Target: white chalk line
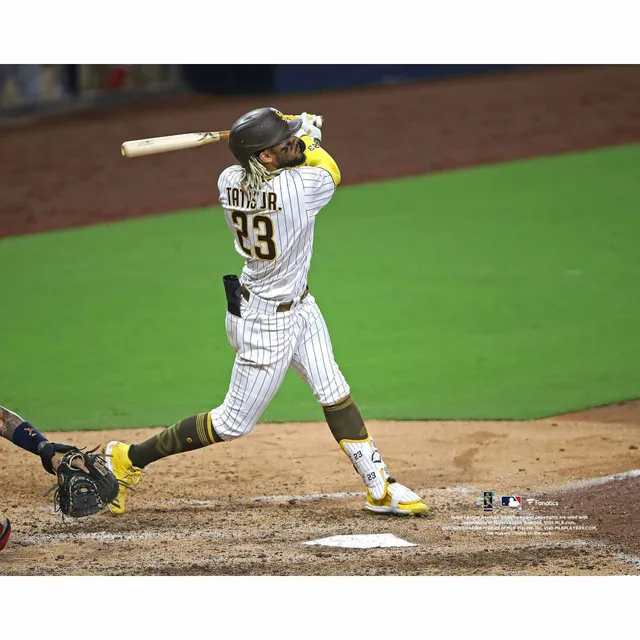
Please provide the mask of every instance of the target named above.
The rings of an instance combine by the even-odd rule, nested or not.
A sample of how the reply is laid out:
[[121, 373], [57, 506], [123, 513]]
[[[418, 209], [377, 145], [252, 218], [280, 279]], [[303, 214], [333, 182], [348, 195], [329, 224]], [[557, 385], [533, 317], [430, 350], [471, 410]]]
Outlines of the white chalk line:
[[196, 530], [181, 532], [172, 530], [166, 531], [126, 532], [121, 533], [102, 531], [82, 533], [71, 533], [71, 532], [52, 534], [37, 533], [24, 535], [18, 538], [25, 547], [45, 542], [63, 542], [84, 541], [88, 540], [107, 543], [148, 540], [153, 539], [180, 539], [196, 537], [201, 538], [211, 538], [238, 537], [231, 534], [226, 534], [218, 531]]
[[[187, 532], [179, 532], [173, 531], [159, 532], [114, 533], [105, 531], [84, 533], [36, 534], [25, 535], [22, 541], [23, 546], [47, 542], [58, 542], [78, 540], [90, 540], [107, 543], [127, 541], [138, 541], [156, 539], [239, 537], [225, 533], [203, 530], [194, 530]], [[257, 503], [264, 502], [281, 503], [293, 501], [317, 501], [327, 499], [337, 499], [366, 496], [366, 492], [337, 492], [291, 495], [281, 495], [261, 496], [238, 500], [216, 500], [176, 499], [151, 503], [154, 506], [218, 506], [231, 503]], [[602, 542], [574, 540], [544, 543], [538, 542], [532, 545], [537, 548], [558, 546], [570, 548], [581, 547], [588, 547], [601, 550], [632, 567], [640, 571], [640, 556], [613, 551], [610, 546]], [[635, 469], [620, 473], [581, 480], [550, 489], [545, 489], [545, 493], [553, 491], [566, 491], [600, 485], [630, 478], [640, 477], [640, 470]], [[466, 487], [449, 487], [445, 489], [427, 490], [431, 494], [443, 492], [461, 494], [475, 493], [477, 489]], [[40, 510], [53, 511], [52, 506], [42, 506]], [[144, 503], [140, 506], [149, 506], [149, 503]]]
[[[252, 497], [247, 499], [213, 500], [183, 499], [175, 499], [163, 501], [157, 501], [145, 503], [157, 506], [212, 506], [228, 504], [244, 504], [260, 502], [283, 503], [287, 503], [292, 501], [309, 502], [327, 499], [340, 499], [354, 497], [365, 497], [367, 492], [345, 491], [344, 492], [280, 495], [272, 495]], [[431, 494], [435, 494], [443, 492], [461, 494], [466, 494], [475, 493], [477, 489], [466, 487], [450, 487], [445, 489], [433, 489], [425, 490]]]
[[[168, 506], [217, 506], [227, 504], [242, 504], [260, 502], [268, 502], [283, 503], [293, 501], [317, 501], [325, 499], [337, 499], [353, 497], [362, 497], [367, 496], [365, 492], [344, 491], [344, 492], [259, 496], [246, 499], [232, 499], [228, 500], [212, 499], [173, 499], [162, 501], [143, 501], [141, 505], [161, 507]], [[530, 495], [537, 495], [544, 493], [563, 491], [567, 491], [601, 485], [610, 482], [631, 478], [640, 477], [640, 469], [634, 469], [628, 471], [606, 476], [601, 476], [577, 481], [531, 493]], [[481, 490], [470, 487], [454, 487], [444, 489], [426, 489], [431, 494], [436, 494], [442, 491], [463, 495], [476, 493]], [[53, 506], [39, 506], [40, 511], [53, 512]]]
[[[585, 479], [543, 489], [538, 490], [534, 492], [527, 492], [526, 496], [537, 496], [543, 494], [560, 492], [586, 488], [602, 485], [612, 482], [624, 480], [632, 478], [640, 477], [640, 469], [633, 469], [623, 472], [605, 476], [599, 476]], [[448, 487], [445, 491], [463, 495], [468, 494], [483, 493], [479, 488], [460, 487]], [[427, 490], [431, 494], [438, 493], [443, 490]]]
[[329, 499], [350, 497], [357, 496], [362, 497], [366, 496], [366, 492], [338, 492], [336, 493], [321, 493], [297, 495], [285, 495], [265, 496], [255, 497], [251, 499], [251, 502], [288, 502], [292, 500], [297, 501], [311, 501], [330, 498]]
[[[144, 500], [139, 503], [139, 507], [204, 506], [220, 506], [230, 504], [244, 504], [260, 502], [285, 503], [293, 501], [308, 502], [329, 499], [338, 499], [354, 497], [366, 497], [366, 492], [345, 491], [345, 492], [259, 496], [245, 499], [172, 499], [161, 501], [152, 500], [148, 501]], [[567, 491], [595, 486], [630, 478], [640, 477], [640, 468], [616, 474], [586, 479], [534, 492], [526, 495], [538, 495], [552, 492]], [[431, 495], [443, 492], [464, 495], [477, 493], [481, 490], [471, 487], [454, 486], [443, 489], [423, 489]], [[53, 506], [39, 506], [40, 511], [53, 512]]]
[[[543, 493], [586, 488], [631, 478], [640, 477], [640, 468], [606, 476], [599, 476], [565, 484], [558, 487], [546, 489], [536, 493]], [[311, 501], [323, 499], [331, 499], [358, 496], [362, 497], [366, 496], [366, 492], [338, 492], [336, 493], [321, 493], [297, 495], [285, 495], [263, 496], [251, 498], [248, 502], [288, 502], [292, 500], [299, 501]], [[437, 494], [443, 491], [463, 495], [476, 493], [481, 490], [471, 487], [456, 486], [443, 489], [426, 489], [425, 491], [431, 494]], [[184, 504], [198, 504], [203, 503], [212, 504], [216, 501], [169, 501]]]
[[628, 564], [640, 572], [640, 556], [637, 556], [619, 552], [615, 552], [613, 555], [617, 558]]
[[[366, 497], [366, 492], [345, 491], [346, 492], [279, 495], [258, 496], [245, 499], [238, 499], [218, 500], [212, 499], [208, 500], [204, 499], [173, 499], [162, 501], [150, 501], [142, 503], [146, 506], [154, 506], [158, 507], [171, 506], [219, 506], [231, 504], [271, 503], [308, 502], [319, 501], [327, 499], [341, 499], [355, 497]], [[442, 490], [430, 490], [429, 493], [451, 492], [461, 494], [475, 493], [475, 489], [463, 487], [455, 487]]]
[[142, 503], [145, 506], [165, 507], [166, 506], [223, 506], [231, 504], [249, 504], [259, 502], [286, 503], [294, 501], [306, 502], [319, 501], [325, 499], [338, 499], [352, 497], [362, 497], [366, 496], [366, 492], [338, 492], [336, 493], [322, 493], [291, 495], [280, 495], [262, 496], [240, 499], [173, 499], [161, 501], [150, 501]]
[[591, 487], [605, 484], [626, 479], [640, 477], [640, 469], [635, 469], [616, 474], [586, 479], [568, 483], [552, 490], [555, 491], [566, 491]]
[[[337, 492], [335, 493], [322, 493], [291, 495], [278, 495], [253, 497], [246, 499], [232, 499], [228, 500], [216, 499], [172, 499], [161, 501], [152, 500], [150, 501], [141, 501], [138, 505], [147, 507], [151, 506], [155, 507], [176, 506], [218, 506], [230, 504], [245, 504], [259, 502], [270, 502], [283, 503], [292, 501], [316, 501], [324, 499], [337, 499], [351, 497], [362, 497], [366, 496], [366, 492]], [[40, 506], [38, 510], [50, 512], [54, 511], [53, 506]]]
[[[46, 542], [66, 542], [76, 540], [90, 540], [107, 543], [156, 539], [214, 538], [235, 537], [216, 532], [201, 530], [188, 531], [190, 532], [178, 533], [174, 531], [164, 532], [119, 533], [97, 532], [74, 534], [69, 533], [53, 534], [33, 534], [22, 542], [23, 546], [30, 546]], [[547, 549], [562, 548], [566, 549], [585, 548], [602, 551], [633, 568], [640, 571], [640, 557], [620, 552], [613, 552], [607, 544], [597, 541], [573, 540], [562, 540], [545, 542], [538, 541], [528, 544], [519, 544], [511, 547], [512, 551], [531, 549]], [[431, 549], [432, 555], [453, 557], [460, 555], [459, 551], [448, 549]], [[169, 565], [161, 564], [145, 565], [145, 569], [162, 569]], [[135, 562], [127, 565], [134, 569], [140, 569], [139, 565]], [[121, 570], [127, 567], [119, 565]]]

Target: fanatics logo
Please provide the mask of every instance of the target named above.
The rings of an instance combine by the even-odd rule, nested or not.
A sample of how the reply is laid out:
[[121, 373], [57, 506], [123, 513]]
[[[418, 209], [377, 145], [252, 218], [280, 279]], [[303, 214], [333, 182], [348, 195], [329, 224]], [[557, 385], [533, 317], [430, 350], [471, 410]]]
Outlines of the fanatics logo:
[[531, 499], [527, 499], [527, 503], [530, 505], [539, 506], [557, 506], [559, 505], [558, 501], [549, 500], [547, 501], [540, 500], [532, 498]]

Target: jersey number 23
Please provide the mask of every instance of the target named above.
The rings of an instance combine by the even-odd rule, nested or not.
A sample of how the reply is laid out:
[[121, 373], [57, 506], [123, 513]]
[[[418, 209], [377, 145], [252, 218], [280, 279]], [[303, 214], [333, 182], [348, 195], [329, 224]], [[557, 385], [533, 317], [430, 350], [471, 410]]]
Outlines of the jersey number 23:
[[248, 256], [253, 256], [260, 260], [271, 261], [275, 259], [277, 255], [276, 247], [273, 236], [274, 232], [272, 219], [267, 216], [261, 215], [252, 215], [252, 228], [257, 231], [254, 247], [250, 247], [249, 236], [248, 216], [246, 212], [240, 211], [233, 211], [232, 217], [239, 245], [242, 251]]

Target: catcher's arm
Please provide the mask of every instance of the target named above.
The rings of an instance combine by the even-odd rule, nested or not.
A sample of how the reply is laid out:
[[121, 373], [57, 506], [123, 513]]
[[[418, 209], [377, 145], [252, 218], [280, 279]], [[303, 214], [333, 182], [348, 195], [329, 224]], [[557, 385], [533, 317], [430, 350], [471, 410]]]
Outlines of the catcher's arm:
[[9, 410], [4, 407], [0, 406], [0, 436], [12, 441], [13, 435], [16, 427], [25, 421], [20, 416]]
[[10, 440], [17, 446], [40, 457], [44, 468], [48, 473], [57, 475], [57, 482], [45, 495], [54, 491], [54, 509], [72, 517], [80, 517], [89, 516], [99, 512], [118, 496], [118, 482], [113, 473], [109, 470], [103, 457], [94, 450], [85, 452], [71, 445], [52, 443], [32, 425], [10, 410], [0, 406], [0, 435]]
[[[0, 436], [9, 440], [19, 447], [40, 457], [45, 470], [52, 474], [56, 471], [65, 453], [74, 448], [69, 445], [60, 445], [50, 442], [42, 433], [16, 413], [0, 405]], [[79, 469], [88, 472], [81, 459], [73, 459], [72, 465]]]

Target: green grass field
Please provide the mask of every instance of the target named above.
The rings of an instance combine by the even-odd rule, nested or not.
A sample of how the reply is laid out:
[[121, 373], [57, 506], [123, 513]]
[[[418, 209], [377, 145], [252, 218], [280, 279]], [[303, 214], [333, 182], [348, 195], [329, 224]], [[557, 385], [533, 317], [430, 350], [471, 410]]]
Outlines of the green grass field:
[[[318, 217], [310, 285], [329, 325], [337, 358], [365, 417], [397, 419], [527, 419], [640, 396], [640, 243], [640, 146], [636, 145], [339, 189], [333, 202]], [[218, 207], [0, 241], [4, 309], [1, 317], [0, 400], [46, 430], [161, 425], [218, 405], [226, 393], [234, 355], [225, 338], [222, 274], [240, 271], [241, 263]], [[291, 372], [262, 420], [293, 421], [322, 419], [322, 413], [307, 387]]]

